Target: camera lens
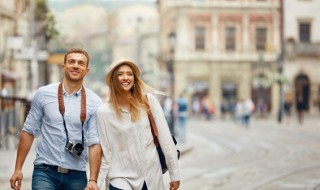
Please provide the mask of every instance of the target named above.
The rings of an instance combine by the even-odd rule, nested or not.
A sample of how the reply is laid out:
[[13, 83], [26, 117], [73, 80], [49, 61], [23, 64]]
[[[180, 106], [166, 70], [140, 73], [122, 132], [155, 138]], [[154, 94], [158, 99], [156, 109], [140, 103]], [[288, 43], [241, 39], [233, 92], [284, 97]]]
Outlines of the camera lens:
[[82, 152], [83, 150], [84, 149], [82, 144], [79, 143], [74, 146], [74, 150], [76, 150], [78, 152]]

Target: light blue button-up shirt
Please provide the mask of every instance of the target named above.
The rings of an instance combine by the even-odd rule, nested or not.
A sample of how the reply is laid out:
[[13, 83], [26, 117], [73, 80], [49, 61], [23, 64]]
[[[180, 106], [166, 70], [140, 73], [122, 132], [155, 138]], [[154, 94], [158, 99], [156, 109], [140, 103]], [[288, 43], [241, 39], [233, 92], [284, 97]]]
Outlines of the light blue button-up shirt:
[[[100, 143], [96, 123], [96, 111], [102, 103], [101, 99], [94, 93], [90, 90], [86, 88], [86, 119], [83, 126], [84, 136], [84, 150], [80, 157], [73, 155], [65, 150], [66, 140], [67, 139], [62, 116], [59, 110], [57, 91], [59, 83], [55, 83], [39, 88], [34, 97], [31, 108], [22, 130], [36, 137], [41, 134], [39, 142], [36, 149], [36, 158], [34, 162], [35, 165], [42, 164], [54, 165], [69, 169], [84, 171], [86, 171], [87, 151], [87, 146]], [[65, 111], [64, 116], [68, 132], [69, 140], [75, 143], [82, 143], [82, 124], [80, 120], [81, 104], [81, 90], [75, 93], [68, 95], [67, 94], [64, 88], [63, 88]]]

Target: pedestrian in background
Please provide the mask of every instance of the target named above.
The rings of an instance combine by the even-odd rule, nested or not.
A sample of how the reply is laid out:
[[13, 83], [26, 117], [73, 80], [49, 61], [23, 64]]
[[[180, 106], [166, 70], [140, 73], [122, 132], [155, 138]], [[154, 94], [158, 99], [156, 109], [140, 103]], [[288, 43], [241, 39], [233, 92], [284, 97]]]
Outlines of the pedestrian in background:
[[196, 97], [192, 102], [192, 114], [197, 118], [199, 118], [200, 110], [200, 102], [198, 97]]
[[246, 99], [248, 100], [243, 101], [242, 106], [242, 115], [243, 113], [242, 118], [243, 124], [245, 127], [249, 127], [250, 123], [250, 119], [252, 114], [254, 110], [254, 104], [252, 100], [250, 99]]
[[174, 124], [175, 120], [174, 115], [174, 109], [173, 111], [174, 104], [172, 98], [170, 98], [169, 96], [165, 98], [163, 106], [164, 114], [170, 130], [171, 135], [174, 135]]
[[207, 94], [203, 99], [202, 106], [204, 115], [206, 120], [208, 120], [208, 121], [212, 119], [212, 111], [214, 111], [214, 108], [212, 107], [213, 105], [211, 101], [209, 96]]
[[[99, 189], [96, 183], [101, 160], [101, 150], [96, 122], [96, 112], [98, 108], [102, 103], [100, 98], [90, 90], [83, 86], [83, 80], [89, 71], [89, 55], [84, 49], [71, 49], [65, 55], [62, 69], [64, 73], [64, 77], [61, 83], [56, 83], [45, 86], [38, 89], [32, 102], [31, 108], [23, 127], [20, 137], [15, 168], [14, 172], [10, 180], [12, 189], [21, 189], [23, 176], [22, 171], [23, 164], [35, 138], [42, 134], [36, 149], [36, 157], [34, 163], [34, 169], [32, 177], [32, 190], [52, 189], [57, 190], [76, 190], [83, 189], [88, 185], [88, 189]], [[90, 179], [88, 183], [86, 171], [87, 162], [87, 156], [89, 157], [90, 175]], [[89, 146], [89, 153], [86, 151]]]
[[284, 103], [284, 108], [286, 119], [286, 123], [289, 123], [291, 115], [292, 102], [290, 102], [292, 101], [288, 98], [287, 97]]
[[243, 123], [242, 119], [243, 121], [242, 116], [243, 118], [243, 99], [239, 99], [236, 104], [235, 109], [235, 119], [236, 123], [239, 123], [241, 125]]
[[260, 117], [264, 117], [266, 109], [265, 108], [265, 104], [264, 99], [260, 98], [259, 97], [257, 104], [256, 109], [257, 107], [258, 114]]
[[188, 115], [188, 101], [184, 94], [185, 93], [181, 93], [177, 100], [178, 111], [177, 116], [178, 114], [178, 133], [179, 141], [181, 144], [185, 144], [186, 142], [186, 126]]
[[162, 171], [156, 147], [154, 143], [147, 111], [150, 110], [154, 118], [158, 131], [158, 139], [166, 159], [167, 164], [171, 181], [170, 186], [170, 190], [175, 190], [179, 188], [180, 182], [180, 176], [176, 151], [161, 105], [157, 99], [153, 94], [158, 92], [145, 84], [140, 78], [140, 71], [136, 64], [128, 60], [122, 59], [112, 63], [106, 76], [106, 83], [110, 88], [107, 100], [99, 109], [97, 115], [98, 127], [102, 149], [102, 160], [98, 182], [100, 188], [106, 180], [106, 186], [113, 190], [164, 190], [164, 185]]
[[304, 107], [305, 109], [304, 105], [303, 96], [300, 92], [297, 97], [296, 109], [297, 111], [299, 125], [300, 124], [304, 123], [303, 122], [304, 112]]
[[227, 107], [228, 107], [227, 102], [224, 98], [220, 106], [221, 119], [225, 119], [226, 118], [227, 110], [228, 112]]

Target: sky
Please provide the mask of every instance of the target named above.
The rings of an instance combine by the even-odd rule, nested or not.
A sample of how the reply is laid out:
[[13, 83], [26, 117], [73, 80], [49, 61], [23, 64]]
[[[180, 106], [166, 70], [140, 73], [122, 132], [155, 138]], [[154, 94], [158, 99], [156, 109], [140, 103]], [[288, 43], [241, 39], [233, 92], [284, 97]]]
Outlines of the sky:
[[82, 4], [88, 4], [101, 6], [109, 10], [115, 9], [115, 8], [129, 4], [136, 3], [142, 3], [151, 4], [155, 4], [156, 0], [47, 0], [49, 8], [54, 10], [57, 11], [63, 11], [66, 9]]

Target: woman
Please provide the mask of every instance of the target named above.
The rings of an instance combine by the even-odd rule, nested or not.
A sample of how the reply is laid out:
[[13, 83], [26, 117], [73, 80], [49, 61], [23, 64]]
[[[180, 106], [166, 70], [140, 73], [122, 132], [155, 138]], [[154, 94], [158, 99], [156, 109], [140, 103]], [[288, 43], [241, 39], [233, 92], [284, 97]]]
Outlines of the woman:
[[107, 179], [106, 187], [116, 190], [163, 190], [164, 186], [161, 168], [157, 151], [154, 143], [146, 110], [150, 109], [156, 123], [158, 130], [158, 138], [163, 151], [165, 155], [171, 180], [170, 189], [175, 190], [179, 188], [180, 182], [180, 175], [178, 167], [178, 161], [176, 152], [176, 148], [172, 140], [161, 106], [156, 97], [147, 92], [158, 92], [147, 85], [140, 79], [140, 70], [133, 62], [123, 59], [113, 63], [110, 67], [106, 77], [106, 83], [109, 87], [109, 92], [107, 100], [100, 108], [97, 113], [97, 121], [101, 144], [103, 153], [98, 182], [99, 187]]

